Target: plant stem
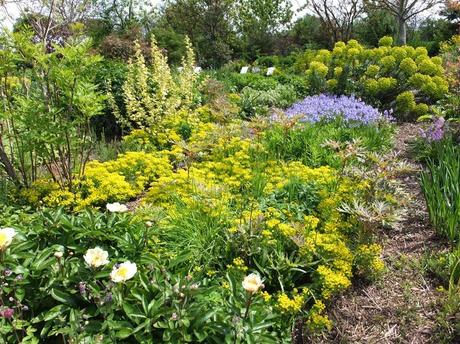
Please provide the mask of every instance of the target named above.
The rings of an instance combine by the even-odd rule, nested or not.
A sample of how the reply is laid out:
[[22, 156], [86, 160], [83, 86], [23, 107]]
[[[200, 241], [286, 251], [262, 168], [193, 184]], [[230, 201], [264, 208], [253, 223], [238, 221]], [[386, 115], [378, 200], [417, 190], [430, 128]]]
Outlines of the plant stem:
[[245, 321], [249, 313], [250, 305], [251, 307], [253, 297], [253, 293], [249, 293], [249, 296], [246, 303], [246, 310], [243, 318], [243, 322]]

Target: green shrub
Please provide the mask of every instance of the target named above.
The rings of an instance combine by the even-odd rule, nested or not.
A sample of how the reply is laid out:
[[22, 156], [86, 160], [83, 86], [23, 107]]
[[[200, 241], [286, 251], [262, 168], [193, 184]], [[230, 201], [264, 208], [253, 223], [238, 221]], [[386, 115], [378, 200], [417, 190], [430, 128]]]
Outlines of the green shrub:
[[309, 88], [311, 94], [328, 92], [336, 94], [356, 95], [361, 97], [368, 103], [378, 107], [382, 110], [387, 110], [395, 106], [394, 102], [396, 97], [396, 105], [399, 109], [396, 115], [398, 119], [413, 120], [421, 113], [427, 114], [426, 104], [429, 106], [444, 98], [448, 91], [448, 83], [444, 75], [444, 70], [438, 57], [430, 58], [426, 49], [420, 47], [415, 49], [409, 46], [392, 47], [392, 37], [385, 37], [380, 40], [379, 48], [365, 48], [353, 39], [347, 43], [338, 42], [332, 50], [308, 51], [304, 56], [299, 58], [298, 64], [304, 64]]
[[0, 34], [0, 58], [2, 62], [0, 66], [0, 131], [0, 167], [17, 186], [28, 187], [46, 172], [52, 175], [62, 188], [72, 187], [73, 179], [82, 174], [94, 143], [89, 124], [91, 118], [99, 114], [103, 109], [104, 97], [97, 89], [95, 81], [95, 70], [102, 57], [90, 53], [91, 41], [83, 39], [57, 47], [50, 53], [39, 43], [33, 43], [33, 36], [31, 32], [18, 32], [10, 33], [5, 31]]
[[390, 36], [386, 36], [384, 37], [383, 37], [379, 40], [378, 45], [381, 47], [391, 47], [393, 44], [393, 38]]
[[290, 86], [279, 85], [272, 89], [265, 91], [256, 90], [249, 87], [244, 88], [241, 93], [241, 97], [239, 105], [241, 109], [241, 116], [244, 118], [248, 118], [256, 116], [267, 115], [270, 109], [275, 107], [283, 109], [288, 107], [297, 99], [295, 89]]

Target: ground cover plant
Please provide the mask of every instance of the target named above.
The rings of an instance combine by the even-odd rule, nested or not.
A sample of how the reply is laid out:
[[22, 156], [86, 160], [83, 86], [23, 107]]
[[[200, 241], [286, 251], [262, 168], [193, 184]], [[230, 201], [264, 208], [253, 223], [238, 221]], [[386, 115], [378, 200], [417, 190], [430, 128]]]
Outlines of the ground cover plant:
[[[398, 120], [433, 119], [414, 146], [425, 167], [420, 179], [432, 225], [456, 247], [458, 240], [459, 145], [450, 127], [455, 121], [455, 68], [445, 62], [455, 60], [455, 39], [442, 48], [444, 58], [428, 55], [427, 49], [393, 45], [391, 37], [382, 37], [377, 48], [366, 47], [354, 40], [335, 43], [334, 48], [298, 52], [287, 57], [259, 57], [246, 75], [238, 72], [246, 63], [235, 61], [218, 70], [203, 71], [198, 65], [190, 37], [174, 34], [174, 41], [181, 46], [180, 55], [162, 49], [165, 31], [149, 32], [149, 41], [132, 39], [121, 60], [104, 60], [77, 25], [71, 25], [66, 39], [43, 42], [31, 27], [0, 33], [0, 112], [0, 259], [0, 335], [4, 343], [298, 343], [324, 339], [335, 324], [333, 306], [350, 288], [370, 285], [386, 274], [387, 264], [381, 233], [403, 232], [411, 195], [404, 186], [417, 169], [393, 151]], [[455, 248], [449, 254], [426, 262], [433, 272], [445, 269], [452, 308], [456, 308], [460, 266]], [[275, 65], [275, 72], [267, 76], [266, 69]]]

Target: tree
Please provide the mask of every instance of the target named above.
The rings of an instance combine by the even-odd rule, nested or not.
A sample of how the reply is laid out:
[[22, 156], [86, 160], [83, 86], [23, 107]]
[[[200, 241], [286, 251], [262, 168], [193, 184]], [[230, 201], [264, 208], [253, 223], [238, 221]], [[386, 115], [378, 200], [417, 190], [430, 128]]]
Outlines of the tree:
[[2, 3], [0, 0], [0, 7], [3, 7], [7, 14], [6, 6], [8, 5], [16, 7], [20, 15], [19, 24], [26, 24], [31, 27], [34, 31], [36, 38], [45, 46], [49, 45], [52, 40], [57, 41], [71, 31], [69, 28], [71, 24], [84, 21], [90, 17], [93, 12], [93, 0], [4, 0]]
[[399, 44], [404, 45], [407, 43], [407, 24], [409, 20], [420, 14], [433, 8], [442, 2], [442, 0], [364, 0], [366, 6], [370, 9], [383, 9], [388, 11], [396, 18], [398, 26], [398, 40]]
[[198, 62], [203, 65], [218, 67], [232, 58], [234, 53], [234, 48], [236, 37], [233, 29], [233, 25], [235, 18], [235, 11], [237, 0], [176, 0], [174, 1], [167, 1], [163, 10], [163, 16], [158, 26], [167, 30], [171, 29], [177, 33], [188, 36], [191, 40], [196, 52]]
[[97, 19], [101, 19], [110, 25], [116, 31], [124, 33], [128, 30], [136, 26], [141, 26], [148, 31], [153, 28], [155, 20], [157, 19], [154, 5], [152, 5], [152, 1], [146, 0], [93, 0], [95, 4], [96, 11], [94, 17]]
[[351, 38], [355, 21], [363, 12], [362, 0], [345, 0], [338, 2], [334, 0], [311, 0], [307, 5], [320, 19], [324, 29], [328, 34], [331, 45], [338, 41], [347, 41]]
[[446, 1], [445, 2], [445, 7], [441, 12], [442, 15], [446, 17], [446, 19], [453, 23], [453, 25], [455, 25], [457, 29], [459, 34], [460, 34], [460, 1], [456, 0], [448, 0]]
[[377, 11], [372, 11], [366, 14], [366, 16], [358, 20], [354, 26], [354, 37], [359, 41], [364, 44], [372, 46], [377, 46], [380, 39], [385, 36], [389, 36], [394, 37], [397, 33], [395, 28], [396, 24], [394, 17], [386, 10], [375, 10]]
[[303, 17], [295, 21], [289, 33], [289, 34], [293, 41], [293, 44], [298, 48], [304, 49], [309, 48], [311, 49], [326, 48], [329, 46], [330, 42], [326, 36], [321, 28], [321, 23], [320, 19], [316, 16], [310, 15], [308, 14]]
[[243, 49], [249, 54], [248, 58], [254, 58], [261, 53], [270, 53], [272, 50], [273, 37], [290, 24], [293, 14], [291, 1], [285, 0], [240, 0], [238, 6], [237, 25], [243, 41]]

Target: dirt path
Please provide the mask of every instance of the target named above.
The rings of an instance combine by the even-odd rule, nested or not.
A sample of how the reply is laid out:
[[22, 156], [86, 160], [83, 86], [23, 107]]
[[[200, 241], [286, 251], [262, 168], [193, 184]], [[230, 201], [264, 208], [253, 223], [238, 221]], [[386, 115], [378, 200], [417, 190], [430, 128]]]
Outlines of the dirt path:
[[[388, 270], [382, 279], [369, 286], [357, 286], [339, 298], [331, 308], [330, 316], [335, 325], [333, 331], [325, 338], [319, 338], [317, 343], [372, 343], [408, 343], [419, 344], [428, 343], [438, 344], [434, 338], [436, 323], [436, 306], [440, 294], [435, 290], [436, 285], [423, 276], [420, 264], [422, 256], [430, 251], [443, 248], [435, 236], [434, 230], [430, 227], [425, 203], [418, 182], [417, 172], [403, 179], [406, 190], [411, 194], [412, 200], [407, 217], [399, 231], [392, 230], [382, 234], [380, 240], [384, 248], [383, 255]], [[396, 136], [395, 149], [400, 152], [401, 156], [409, 160], [408, 149], [408, 142], [418, 134], [419, 129], [417, 125], [411, 124], [403, 124], [398, 129]]]

